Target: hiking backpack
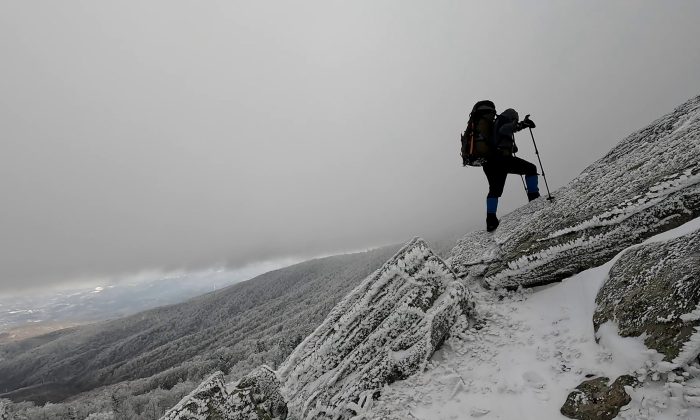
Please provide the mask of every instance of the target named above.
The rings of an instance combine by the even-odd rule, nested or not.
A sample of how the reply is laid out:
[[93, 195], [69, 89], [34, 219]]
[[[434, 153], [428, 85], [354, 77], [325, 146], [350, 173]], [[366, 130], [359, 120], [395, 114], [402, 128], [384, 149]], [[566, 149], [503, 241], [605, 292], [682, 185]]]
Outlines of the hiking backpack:
[[493, 134], [494, 124], [494, 120], [496, 113], [494, 102], [488, 100], [476, 102], [470, 114], [467, 128], [461, 137], [461, 153], [463, 166], [483, 166], [490, 152]]

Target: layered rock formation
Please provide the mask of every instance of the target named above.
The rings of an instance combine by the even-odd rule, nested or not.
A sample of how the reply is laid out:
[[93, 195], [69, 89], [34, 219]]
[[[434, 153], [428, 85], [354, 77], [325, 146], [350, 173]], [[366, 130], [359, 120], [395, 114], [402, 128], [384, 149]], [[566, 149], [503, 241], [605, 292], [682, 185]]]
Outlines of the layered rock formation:
[[464, 285], [457, 281], [448, 267], [419, 239], [414, 239], [380, 269], [361, 284], [334, 309], [323, 324], [298, 347], [280, 370], [288, 403], [295, 418], [350, 418], [369, 400], [375, 397], [383, 385], [408, 376], [422, 369], [438, 346], [443, 342], [449, 329], [459, 315], [467, 313], [471, 310], [469, 295]]
[[224, 419], [231, 414], [228, 401], [229, 397], [224, 381], [223, 373], [216, 372], [204, 381], [194, 390], [161, 418], [163, 420], [186, 420], [209, 419]]
[[196, 389], [163, 416], [161, 420], [194, 420], [199, 419], [254, 420], [269, 420], [278, 419], [283, 420], [287, 418], [287, 407], [280, 392], [280, 383], [274, 371], [266, 366], [261, 366], [240, 380], [231, 391], [226, 389], [222, 372], [217, 372], [206, 380]]

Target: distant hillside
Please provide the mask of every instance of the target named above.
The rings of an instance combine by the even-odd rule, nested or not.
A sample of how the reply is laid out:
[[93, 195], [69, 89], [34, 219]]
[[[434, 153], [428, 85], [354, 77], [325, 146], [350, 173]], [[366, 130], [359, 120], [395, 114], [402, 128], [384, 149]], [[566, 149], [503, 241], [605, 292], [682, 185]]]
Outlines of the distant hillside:
[[[162, 273], [156, 272], [106, 280], [98, 286], [94, 285], [62, 290], [26, 291], [22, 293], [0, 296], [0, 337], [5, 333], [22, 336], [37, 335], [57, 330], [64, 324], [78, 325], [93, 322], [119, 318], [161, 306], [180, 303], [186, 300], [254, 277], [260, 274], [299, 262], [291, 260], [280, 260], [259, 264], [255, 264], [235, 270], [225, 269], [211, 269], [183, 272]], [[14, 341], [11, 336], [6, 341]]]
[[154, 309], [121, 319], [83, 326], [0, 346], [0, 390], [7, 393], [0, 396], [17, 400], [58, 401], [102, 386], [149, 377], [149, 381], [138, 382], [144, 391], [157, 388], [169, 389], [181, 381], [200, 379], [213, 370], [222, 369], [233, 377], [247, 373], [251, 368], [263, 362], [276, 366], [295, 348], [297, 344], [320, 324], [335, 304], [362, 280], [396, 252], [397, 245], [364, 252], [317, 259], [267, 273], [248, 281], [195, 298], [183, 303]]

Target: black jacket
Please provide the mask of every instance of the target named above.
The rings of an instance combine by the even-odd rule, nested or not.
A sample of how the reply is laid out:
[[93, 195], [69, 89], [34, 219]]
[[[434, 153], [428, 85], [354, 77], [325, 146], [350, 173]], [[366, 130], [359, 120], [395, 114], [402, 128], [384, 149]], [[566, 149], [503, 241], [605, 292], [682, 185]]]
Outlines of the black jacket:
[[516, 112], [512, 110], [508, 110], [499, 115], [498, 115], [494, 124], [493, 144], [495, 153], [501, 156], [512, 156], [513, 153], [517, 151], [514, 140], [514, 133], [521, 130], [522, 128], [518, 122], [518, 116]]

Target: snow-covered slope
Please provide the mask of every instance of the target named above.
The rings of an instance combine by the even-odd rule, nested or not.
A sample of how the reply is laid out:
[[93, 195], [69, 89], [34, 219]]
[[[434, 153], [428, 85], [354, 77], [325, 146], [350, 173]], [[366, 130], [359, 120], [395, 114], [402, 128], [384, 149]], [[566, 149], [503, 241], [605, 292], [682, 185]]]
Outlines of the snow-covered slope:
[[[498, 293], [472, 285], [478, 320], [472, 328], [457, 322], [443, 348], [436, 353], [425, 372], [387, 386], [373, 406], [366, 409], [357, 419], [418, 419], [433, 420], [466, 418], [539, 420], [566, 419], [559, 413], [568, 393], [583, 381], [594, 377], [607, 377], [612, 381], [621, 375], [631, 373], [645, 384], [631, 391], [631, 402], [620, 411], [619, 419], [700, 419], [700, 366], [695, 362], [673, 372], [663, 373], [663, 355], [645, 347], [643, 339], [619, 337], [614, 328], [605, 328], [599, 331], [597, 344], [592, 320], [596, 296], [618, 258], [624, 258], [624, 251], [620, 256], [601, 266], [584, 271], [562, 282], [539, 290], [531, 289]], [[700, 230], [700, 218], [649, 239], [649, 243], [668, 240]]]
[[407, 377], [423, 368], [434, 351], [443, 341], [456, 318], [469, 312], [470, 299], [463, 284], [457, 281], [447, 266], [418, 238], [410, 242], [380, 269], [361, 284], [333, 309], [323, 324], [292, 353], [280, 370], [292, 418], [348, 418], [361, 409], [385, 384]]
[[700, 96], [691, 100], [649, 126], [626, 138], [604, 157], [590, 166], [567, 186], [555, 192], [555, 201], [537, 200], [502, 218], [502, 224], [493, 235], [477, 231], [462, 239], [453, 251], [452, 266], [459, 273], [469, 273], [483, 278], [489, 284], [496, 287], [536, 286], [557, 281], [589, 268], [602, 264], [627, 247], [700, 215]]

